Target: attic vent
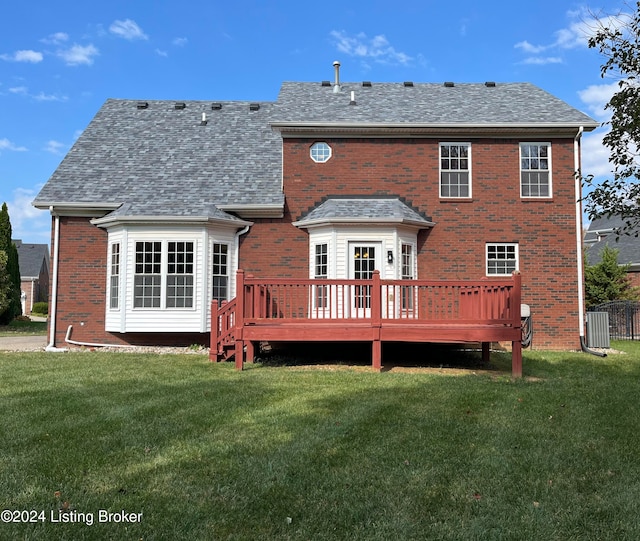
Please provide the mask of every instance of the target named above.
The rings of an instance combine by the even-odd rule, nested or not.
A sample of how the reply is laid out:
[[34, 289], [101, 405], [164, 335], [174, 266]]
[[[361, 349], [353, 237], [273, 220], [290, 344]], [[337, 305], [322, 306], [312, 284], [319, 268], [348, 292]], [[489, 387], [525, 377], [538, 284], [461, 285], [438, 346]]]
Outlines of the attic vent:
[[371, 87], [372, 85], [371, 81], [363, 81], [362, 83], [362, 87]]
[[488, 87], [495, 87], [496, 85], [496, 83], [492, 81], [487, 81], [486, 83], [485, 81], [485, 86]]
[[413, 87], [414, 85], [415, 84], [411, 81], [406, 81], [402, 84], [404, 84], [404, 87]]
[[221, 110], [222, 106], [222, 104], [218, 102], [214, 103], [212, 103], [211, 108], [213, 110]]
[[144, 102], [140, 101], [137, 104], [137, 109], [147, 109], [149, 105], [148, 102]]
[[331, 82], [327, 80], [325, 80], [321, 82], [321, 86], [324, 87], [329, 87], [331, 86]]
[[183, 102], [176, 102], [174, 105], [174, 109], [177, 110], [182, 110], [186, 108], [186, 104]]
[[446, 81], [448, 82], [444, 82], [444, 86], [448, 88], [451, 88], [455, 86], [454, 83], [455, 82]]
[[260, 109], [260, 104], [258, 103], [251, 103], [249, 106], [250, 111], [256, 111]]

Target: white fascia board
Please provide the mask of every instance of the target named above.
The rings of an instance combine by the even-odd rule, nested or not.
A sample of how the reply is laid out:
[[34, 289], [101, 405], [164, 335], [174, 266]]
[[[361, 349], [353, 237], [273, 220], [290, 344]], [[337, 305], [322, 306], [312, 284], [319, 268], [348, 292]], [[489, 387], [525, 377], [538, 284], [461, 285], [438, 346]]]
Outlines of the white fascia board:
[[122, 216], [114, 217], [107, 216], [91, 220], [92, 224], [97, 226], [106, 228], [118, 225], [147, 224], [149, 225], [168, 224], [183, 225], [206, 224], [218, 224], [226, 226], [230, 228], [252, 226], [253, 222], [242, 220], [228, 220], [203, 216], [191, 216], [187, 217], [181, 216]]
[[420, 229], [426, 229], [435, 226], [435, 222], [416, 221], [406, 219], [372, 218], [319, 218], [315, 220], [291, 222], [295, 227], [306, 229], [316, 227], [335, 225], [367, 225], [371, 226], [386, 225], [401, 225], [414, 227]]

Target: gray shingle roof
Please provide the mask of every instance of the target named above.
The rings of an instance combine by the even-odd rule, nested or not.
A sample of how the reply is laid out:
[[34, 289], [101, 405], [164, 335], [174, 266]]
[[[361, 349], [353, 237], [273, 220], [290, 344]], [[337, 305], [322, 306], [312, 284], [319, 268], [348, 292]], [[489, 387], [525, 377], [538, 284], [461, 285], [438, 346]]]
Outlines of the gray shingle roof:
[[[498, 83], [493, 87], [475, 83], [456, 84], [452, 87], [434, 83], [417, 83], [412, 86], [406, 86], [402, 83], [372, 83], [369, 88], [357, 83], [342, 83], [340, 92], [335, 94], [332, 87], [314, 83], [286, 82], [282, 85], [273, 117], [275, 123], [309, 123], [313, 122], [334, 123], [423, 124], [454, 125], [520, 125], [545, 124], [578, 126], [583, 124], [586, 129], [594, 129], [599, 124], [585, 114], [543, 90], [529, 83]], [[355, 92], [355, 105], [350, 105], [351, 91]]]
[[[281, 138], [268, 127], [273, 103], [260, 103], [259, 110], [250, 110], [250, 102], [220, 102], [221, 108], [212, 110], [212, 102], [186, 101], [184, 109], [176, 109], [174, 101], [148, 101], [148, 108], [140, 109], [137, 101], [108, 99], [38, 195], [34, 204], [43, 206], [52, 203], [93, 203], [120, 204], [129, 201], [138, 213], [153, 215], [165, 215], [170, 208], [175, 215], [199, 215], [214, 204], [227, 208], [249, 205], [282, 206], [284, 201], [281, 185]], [[207, 124], [201, 126], [202, 112], [206, 112]]]
[[38, 278], [44, 261], [48, 267], [49, 262], [49, 252], [47, 244], [26, 244], [19, 240], [13, 240], [17, 249], [21, 277], [26, 278]]
[[383, 197], [329, 197], [293, 225], [300, 227], [307, 227], [314, 224], [336, 222], [345, 222], [349, 221], [382, 223], [386, 222], [411, 224], [426, 228], [435, 224], [397, 198]]
[[[632, 232], [630, 235], [620, 235], [618, 238], [616, 232], [623, 224], [623, 220], [619, 217], [613, 216], [610, 218], [599, 218], [592, 221], [585, 236], [585, 242], [587, 250], [587, 262], [591, 265], [595, 265], [601, 261], [601, 253], [605, 246], [618, 250], [618, 264], [625, 264], [640, 265], [640, 236], [636, 238]], [[602, 240], [597, 241], [598, 235], [598, 231], [604, 233]]]

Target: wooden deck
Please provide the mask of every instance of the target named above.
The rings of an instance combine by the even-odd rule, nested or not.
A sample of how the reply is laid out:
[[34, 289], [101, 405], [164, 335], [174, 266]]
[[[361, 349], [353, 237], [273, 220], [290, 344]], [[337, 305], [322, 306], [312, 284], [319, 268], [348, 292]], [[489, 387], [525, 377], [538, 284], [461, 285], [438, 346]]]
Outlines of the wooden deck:
[[290, 341], [302, 342], [343, 341], [372, 342], [372, 368], [382, 370], [382, 342], [482, 343], [483, 359], [488, 360], [490, 342], [506, 341], [512, 342], [512, 375], [521, 378], [522, 369], [520, 305], [521, 301], [521, 276], [515, 272], [511, 278], [469, 281], [455, 280], [442, 281], [424, 280], [382, 280], [376, 270], [371, 280], [283, 279], [257, 278], [238, 270], [236, 285], [236, 298], [220, 306], [213, 300], [211, 311], [211, 360], [215, 361], [235, 356], [236, 368], [242, 369], [244, 363], [253, 361], [256, 344], [263, 341], [279, 342]]

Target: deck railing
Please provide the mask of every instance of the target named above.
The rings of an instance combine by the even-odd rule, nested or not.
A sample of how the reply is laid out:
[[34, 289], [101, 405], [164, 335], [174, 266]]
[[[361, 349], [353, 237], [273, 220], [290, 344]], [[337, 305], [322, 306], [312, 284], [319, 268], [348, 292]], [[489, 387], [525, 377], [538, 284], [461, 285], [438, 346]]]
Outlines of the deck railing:
[[280, 278], [268, 279], [245, 276], [240, 270], [238, 277], [244, 310], [244, 323], [290, 322], [319, 319], [331, 321], [336, 320], [409, 320], [413, 323], [424, 323], [509, 324], [520, 317], [520, 301], [515, 302], [514, 291], [520, 291], [516, 284], [516, 277], [501, 279], [484, 279], [473, 281], [454, 280], [446, 281], [424, 280], [381, 280], [376, 272], [371, 280], [289, 279]]

